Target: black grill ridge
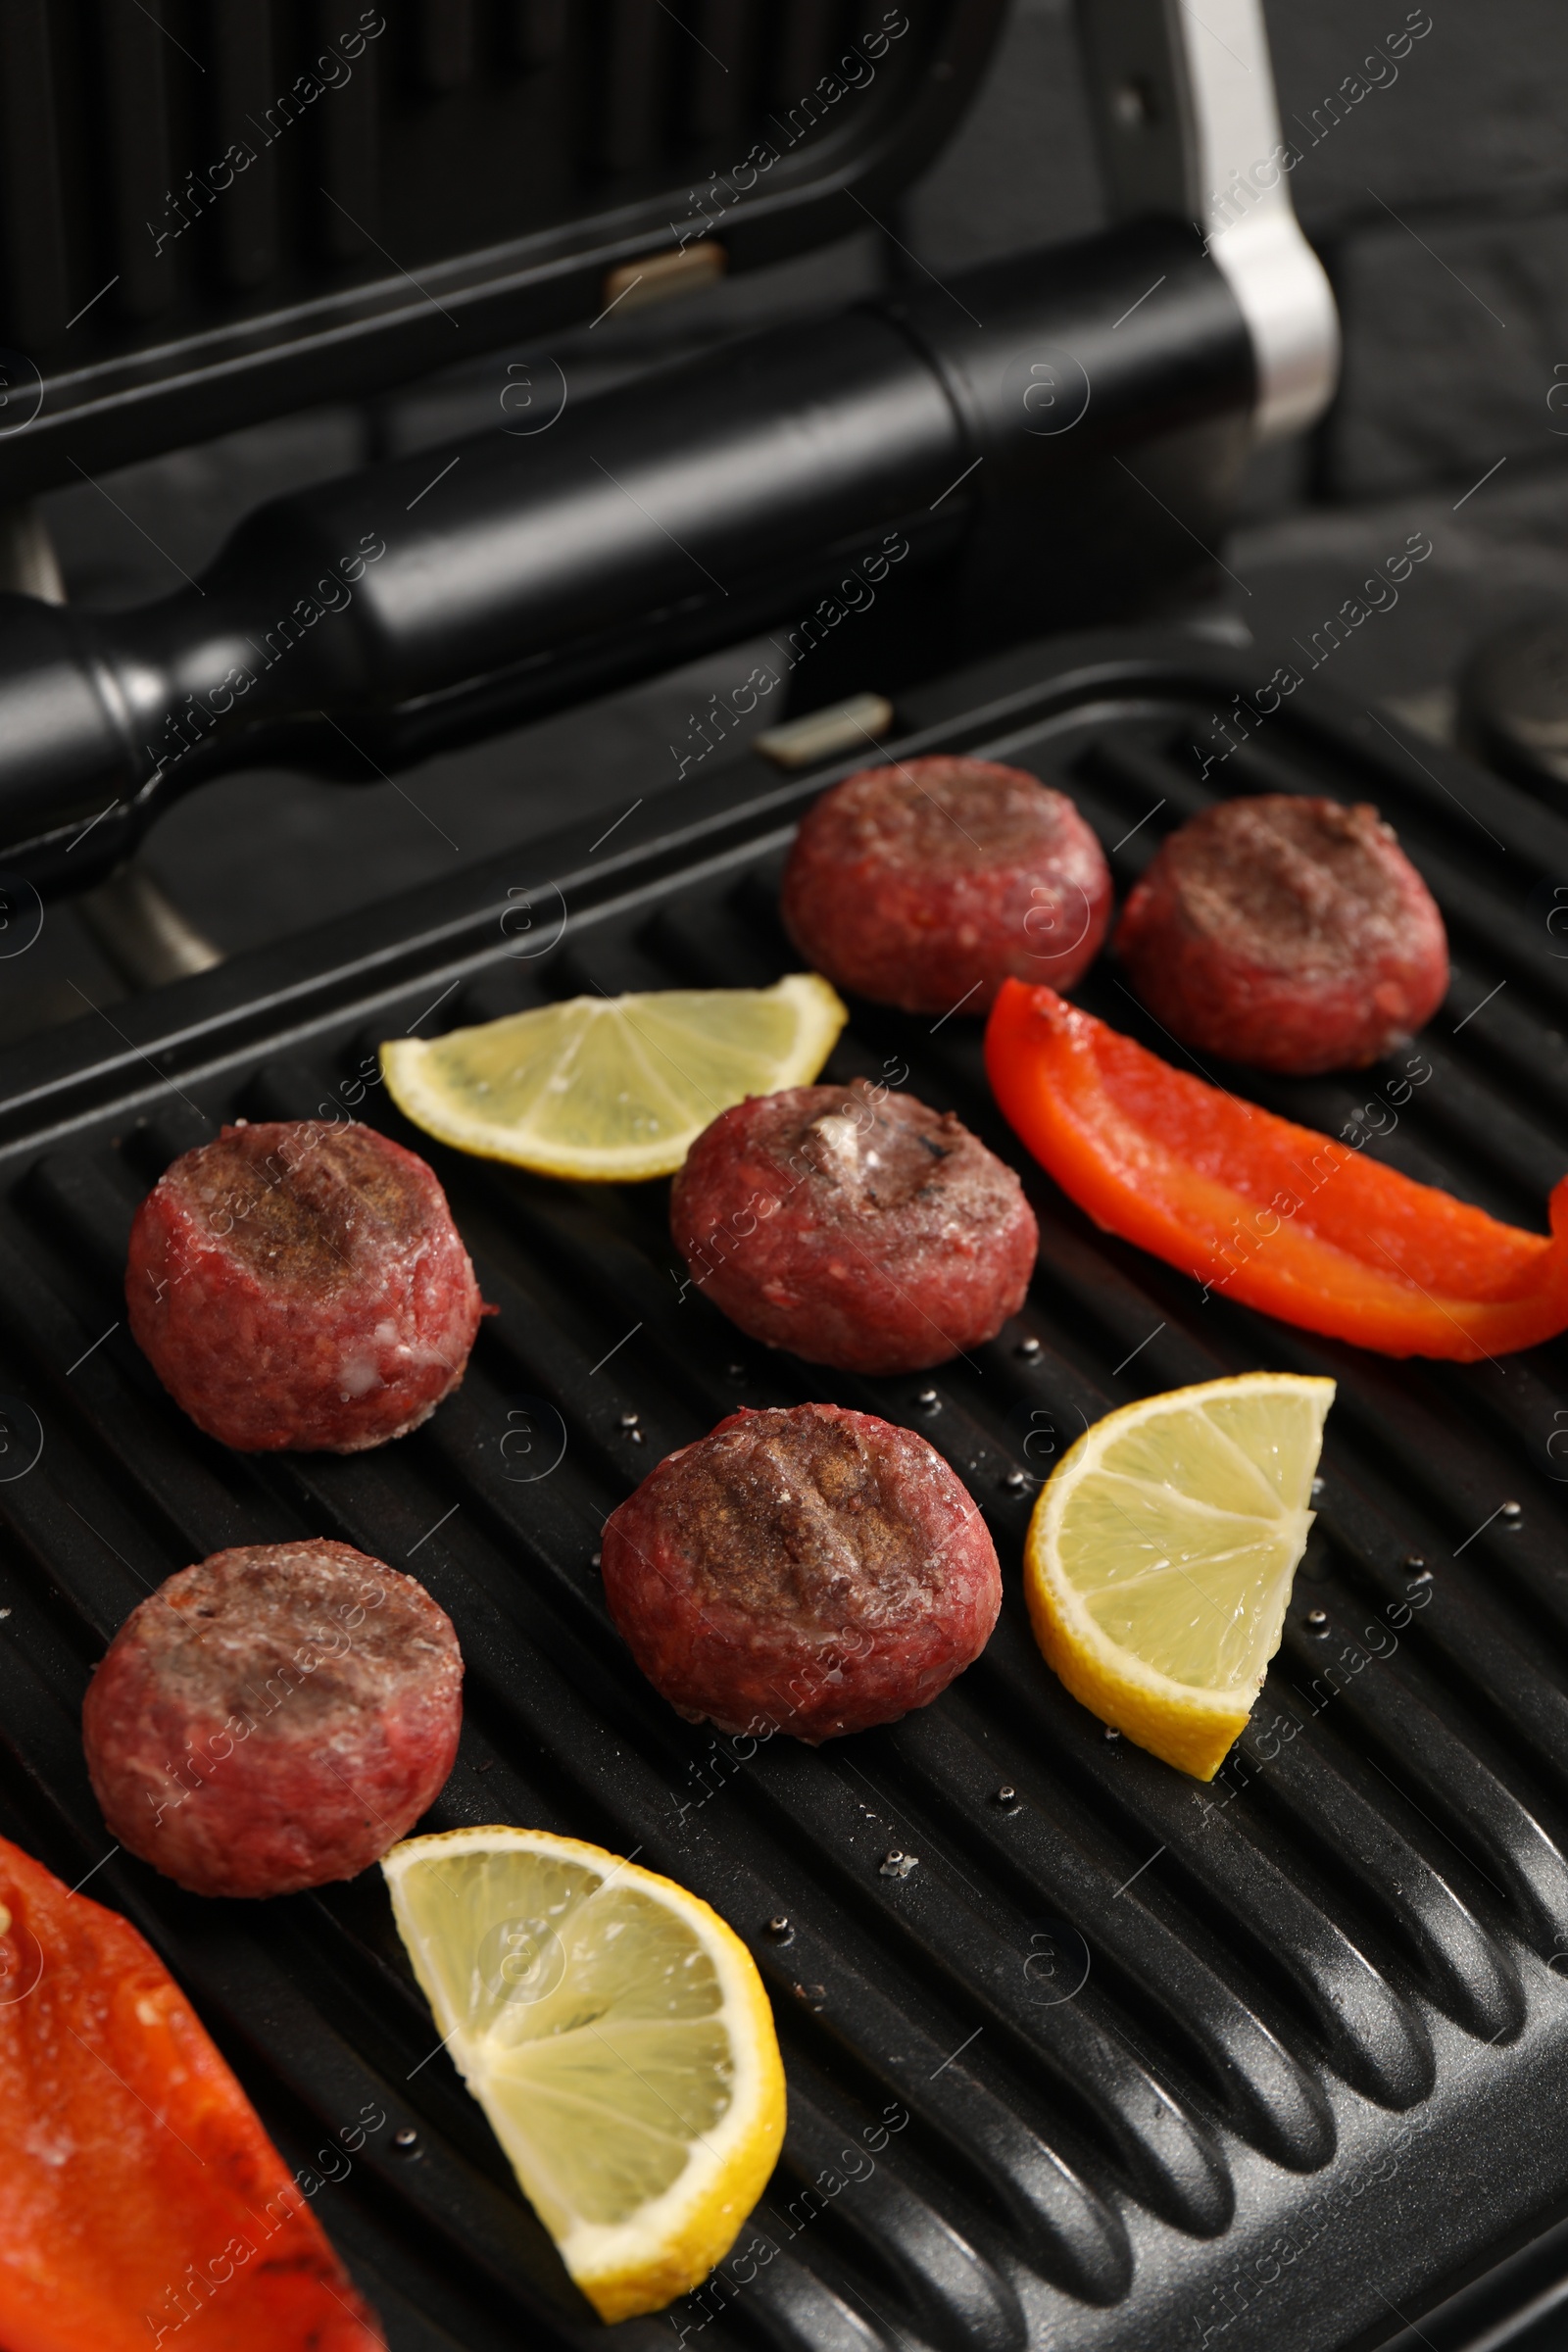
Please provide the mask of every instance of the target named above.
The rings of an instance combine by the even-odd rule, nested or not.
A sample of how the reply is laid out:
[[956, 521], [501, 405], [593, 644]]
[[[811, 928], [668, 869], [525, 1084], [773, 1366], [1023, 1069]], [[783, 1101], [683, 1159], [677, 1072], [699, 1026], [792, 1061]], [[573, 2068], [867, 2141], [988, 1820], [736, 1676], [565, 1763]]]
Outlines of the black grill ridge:
[[[648, 838], [602, 861], [570, 835], [520, 872], [511, 859], [217, 972], [10, 1053], [0, 1064], [0, 1389], [31, 1405], [46, 1433], [39, 1465], [0, 1492], [0, 1828], [142, 1926], [188, 1987], [294, 2164], [367, 2105], [388, 2118], [316, 2208], [382, 2308], [397, 2348], [599, 2339], [444, 2055], [407, 1970], [377, 1879], [268, 1905], [201, 1904], [109, 1847], [85, 1780], [76, 1716], [90, 1665], [149, 1584], [223, 1544], [331, 1534], [419, 1574], [457, 1621], [468, 1669], [464, 1749], [431, 1825], [513, 1818], [602, 1839], [708, 1894], [752, 1943], [777, 2011], [793, 2097], [785, 2159], [733, 2266], [672, 2316], [624, 2325], [624, 2341], [886, 2346], [1328, 2347], [1419, 2307], [1450, 2271], [1568, 2193], [1568, 1598], [1561, 1548], [1568, 1362], [1562, 1342], [1495, 1366], [1396, 1365], [1258, 1319], [1093, 1229], [1009, 1141], [984, 1092], [976, 1033], [857, 1006], [833, 1074], [907, 1065], [911, 1090], [957, 1112], [1020, 1167], [1042, 1217], [1041, 1268], [1024, 1313], [975, 1359], [913, 1380], [857, 1381], [759, 1349], [673, 1279], [660, 1187], [601, 1194], [466, 1161], [417, 1138], [356, 1070], [456, 980], [442, 1020], [475, 1018], [576, 987], [763, 981], [790, 963], [771, 907], [779, 854], [796, 810], [829, 775], [782, 786], [743, 761], [648, 810]], [[681, 1724], [642, 1682], [612, 1632], [593, 1564], [603, 1517], [657, 1459], [733, 1407], [829, 1396], [919, 1429], [962, 1475], [999, 1540], [1008, 1602], [988, 1653], [933, 1709], [826, 1750], [730, 1741]], [[133, 1204], [160, 1167], [226, 1116], [310, 1116], [334, 1100], [426, 1152], [442, 1176], [499, 1319], [485, 1326], [465, 1389], [415, 1438], [367, 1457], [234, 1457], [198, 1436], [165, 1397], [124, 1332], [119, 1284]], [[1217, 1783], [1200, 1789], [1092, 1722], [1043, 1667], [1020, 1608], [1017, 1552], [1049, 1443], [1127, 1396], [1256, 1363], [1337, 1376], [1318, 1524], [1263, 1700]], [[1450, 918], [1459, 972], [1387, 1156], [1525, 1222], [1568, 1161], [1567, 981], [1531, 895], [1568, 873], [1568, 823], [1424, 746], [1430, 780], [1308, 685], [1219, 781], [1372, 798], [1393, 817]], [[1243, 681], [1221, 654], [1128, 638], [1084, 642], [958, 685], [896, 746], [1007, 756], [1068, 785], [1109, 847], [1162, 795], [1168, 805], [1114, 859], [1125, 885], [1165, 827], [1210, 797], [1190, 743]], [[532, 1486], [512, 1481], [500, 1442], [519, 1396], [547, 1401], [568, 1433], [561, 1467]], [[1376, 1091], [1377, 1073], [1245, 1091], [1332, 1132]], [[556, 879], [569, 917], [554, 956], [518, 961], [507, 892]], [[1170, 1052], [1103, 963], [1080, 993], [1110, 1021]], [[1067, 1998], [1053, 1974], [1077, 1937], [1088, 1976]]]

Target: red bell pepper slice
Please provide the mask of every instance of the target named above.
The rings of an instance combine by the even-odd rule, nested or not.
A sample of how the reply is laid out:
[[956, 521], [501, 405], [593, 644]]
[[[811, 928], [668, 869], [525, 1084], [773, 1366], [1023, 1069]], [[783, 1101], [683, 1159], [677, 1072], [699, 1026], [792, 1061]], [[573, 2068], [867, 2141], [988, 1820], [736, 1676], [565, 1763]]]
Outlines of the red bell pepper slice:
[[384, 2352], [383, 2336], [247, 2099], [169, 1973], [129, 1922], [68, 1888], [13, 1843], [0, 1838], [0, 2342], [8, 2352]]
[[1568, 1330], [1568, 1177], [1550, 1194], [1550, 1238], [1507, 1226], [1438, 1189], [1422, 1185], [1335, 1140], [1273, 1115], [1172, 1066], [1043, 986], [1007, 980], [999, 994], [986, 1030], [986, 1064], [998, 1104], [1024, 1143], [1061, 1187], [1101, 1227], [1136, 1243], [1215, 1292], [1297, 1325], [1395, 1356], [1420, 1355], [1466, 1361], [1531, 1347]]

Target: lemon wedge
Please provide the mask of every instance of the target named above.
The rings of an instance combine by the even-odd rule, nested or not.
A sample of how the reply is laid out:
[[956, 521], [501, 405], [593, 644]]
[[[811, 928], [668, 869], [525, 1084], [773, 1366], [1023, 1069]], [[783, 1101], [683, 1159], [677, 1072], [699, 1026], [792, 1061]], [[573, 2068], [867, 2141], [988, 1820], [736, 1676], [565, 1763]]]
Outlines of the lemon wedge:
[[564, 1000], [428, 1041], [405, 1038], [382, 1045], [380, 1060], [390, 1093], [410, 1120], [442, 1143], [551, 1175], [584, 1181], [634, 1181], [674, 1173], [698, 1134], [719, 1113], [744, 1099], [814, 1081], [849, 1015], [835, 991], [816, 974], [794, 974], [765, 990], [683, 990]]
[[1199, 1779], [1211, 1780], [1247, 1720], [1279, 1642], [1294, 1578], [1314, 1514], [1307, 1508], [1335, 1382], [1328, 1379], [1251, 1372], [1155, 1396], [1118, 1409], [1093, 1426], [1072, 1446], [1041, 1493], [1032, 1517], [1025, 1556], [1026, 1596], [1037, 1641], [1061, 1682], [1094, 1714], [1162, 1759]]
[[736, 1935], [704, 1901], [670, 1881], [571, 1838], [499, 1825], [403, 1840], [382, 1859], [399, 1931], [447, 2046], [575, 2280], [606, 2322], [660, 2309], [702, 2280], [730, 2248], [771, 2174], [784, 2133], [785, 2086], [771, 2011], [752, 1958]]

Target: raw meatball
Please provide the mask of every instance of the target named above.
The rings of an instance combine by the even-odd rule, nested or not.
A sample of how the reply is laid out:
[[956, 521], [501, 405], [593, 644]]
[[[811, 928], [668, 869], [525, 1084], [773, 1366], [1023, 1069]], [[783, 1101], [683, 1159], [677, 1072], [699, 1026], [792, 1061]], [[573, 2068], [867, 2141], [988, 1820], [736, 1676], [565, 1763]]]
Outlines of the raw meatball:
[[461, 1725], [462, 1659], [452, 1623], [417, 1582], [340, 1543], [313, 1541], [226, 1549], [172, 1577], [130, 1614], [93, 1676], [83, 1706], [83, 1736], [90, 1778], [109, 1829], [120, 1843], [194, 1892], [268, 1897], [356, 1876], [405, 1835], [440, 1792], [455, 1762]]
[[461, 1381], [483, 1308], [473, 1271], [435, 1175], [421, 1159], [368, 1127], [300, 1123], [238, 1125], [173, 1162], [137, 1211], [125, 1279], [130, 1330], [162, 1382], [199, 1428], [238, 1450], [300, 1448], [352, 1453], [396, 1438], [419, 1425]]
[[910, 1371], [936, 1364], [992, 1338], [1023, 1302], [1037, 1251], [1037, 1226], [1017, 1176], [950, 1114], [939, 1114], [912, 1099], [857, 1081], [846, 1088], [812, 1086], [749, 1100], [720, 1114], [697, 1139], [671, 1188], [671, 1229], [675, 1244], [705, 1293], [749, 1335], [813, 1361], [863, 1373]]
[[1023, 771], [981, 760], [941, 757], [860, 771], [823, 795], [799, 827], [783, 882], [781, 912], [790, 937], [814, 967], [836, 984], [871, 1000], [917, 1012], [982, 1014], [1007, 975], [1066, 990], [1092, 962], [1105, 936], [1113, 901], [1110, 877], [1100, 844], [1069, 799]]
[[1368, 1065], [1430, 1018], [1447, 991], [1448, 965], [1445, 927], [1432, 896], [1375, 808], [1292, 794], [1228, 801], [1204, 810], [1166, 840], [1128, 899], [1115, 944], [1141, 998], [1175, 1036], [1199, 1051], [1299, 1076]]
[[867, 1415], [819, 1402], [784, 1410], [741, 1411], [660, 1464], [605, 1524], [601, 1564], [609, 1606], [641, 1670], [680, 1713], [732, 1734], [783, 1730], [810, 1743], [892, 1721], [933, 1699], [983, 1650], [1000, 1611], [1002, 1582], [992, 1539], [966, 1490], [924, 1439]]

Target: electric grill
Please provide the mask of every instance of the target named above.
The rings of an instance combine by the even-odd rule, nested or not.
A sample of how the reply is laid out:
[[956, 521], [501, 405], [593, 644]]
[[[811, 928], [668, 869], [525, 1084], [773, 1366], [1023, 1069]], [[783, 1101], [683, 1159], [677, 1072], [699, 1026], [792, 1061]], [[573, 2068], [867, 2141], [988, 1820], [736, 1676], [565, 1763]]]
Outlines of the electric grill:
[[[140, 1926], [179, 1975], [403, 2352], [603, 2341], [435, 2038], [375, 1878], [260, 1906], [202, 1903], [110, 1847], [85, 1779], [77, 1713], [92, 1663], [150, 1585], [221, 1545], [326, 1534], [419, 1575], [455, 1619], [468, 1668], [463, 1756], [427, 1827], [512, 1819], [594, 1838], [710, 1898], [752, 1945], [774, 2002], [791, 2084], [785, 2159], [735, 2256], [669, 2315], [622, 2324], [620, 2340], [867, 2352], [879, 2346], [1311, 2352], [1407, 2339], [1447, 2350], [1556, 2300], [1568, 2168], [1568, 1617], [1556, 1548], [1568, 1453], [1564, 1344], [1493, 1365], [1395, 1364], [1260, 1319], [1090, 1227], [1001, 1128], [982, 1079], [978, 1026], [857, 1006], [829, 1074], [880, 1076], [956, 1113], [1020, 1169], [1042, 1224], [1030, 1304], [971, 1365], [862, 1382], [756, 1348], [684, 1284], [664, 1231], [664, 1188], [574, 1189], [447, 1153], [402, 1124], [377, 1078], [376, 1045], [592, 988], [764, 984], [794, 963], [774, 912], [783, 848], [805, 803], [868, 752], [789, 778], [748, 754], [629, 811], [42, 1036], [0, 1055], [0, 1829]], [[516, 400], [425, 497], [445, 452], [254, 517], [196, 592], [137, 615], [81, 616], [17, 598], [0, 608], [0, 853], [10, 873], [54, 891], [110, 871], [171, 793], [253, 757], [366, 774], [800, 612], [890, 531], [907, 536], [909, 597], [957, 649], [1112, 600], [1123, 564], [1167, 579], [1217, 530], [1248, 441], [1308, 418], [1332, 381], [1333, 314], [1280, 191], [1234, 202], [1209, 255], [1183, 229], [1277, 131], [1254, 14], [1226, 17], [1234, 73], [1185, 9], [1130, 6], [1085, 16], [1090, 81], [1122, 225], [1081, 247], [643, 381], [518, 437]], [[38, 353], [39, 414], [0, 441], [11, 495], [220, 425], [434, 364], [446, 329], [400, 275], [416, 269], [473, 350], [593, 312], [670, 249], [671, 175], [776, 97], [843, 25], [819, 5], [693, 15], [746, 69], [727, 92], [636, 1], [411, 8], [289, 134], [240, 213], [215, 202], [169, 250], [178, 265], [65, 323], [162, 205], [125, 126], [151, 122], [157, 177], [208, 96], [247, 113], [308, 12], [212, 11], [221, 92], [201, 94], [164, 35], [200, 47], [206, 16], [139, 5], [87, 61], [74, 10], [0, 9], [12, 134], [0, 218], [15, 342]], [[1166, 830], [1221, 791], [1302, 790], [1378, 803], [1435, 890], [1454, 943], [1454, 987], [1419, 1056], [1347, 1080], [1237, 1080], [1247, 1094], [1527, 1224], [1568, 1162], [1568, 986], [1554, 915], [1568, 882], [1568, 823], [1457, 757], [1392, 738], [1311, 679], [1216, 760], [1275, 664], [1171, 634], [1060, 637], [930, 683], [864, 624], [896, 708], [881, 749], [1006, 759], [1072, 793], [1127, 887]], [[635, 1673], [606, 1615], [595, 1560], [603, 1518], [658, 1459], [734, 1408], [827, 1396], [918, 1429], [963, 1477], [999, 1542], [1007, 1600], [988, 1653], [933, 1709], [821, 1751], [718, 1738], [679, 1722]], [[121, 1288], [130, 1215], [163, 1165], [231, 1117], [366, 1117], [433, 1160], [493, 1302], [463, 1390], [413, 1439], [358, 1459], [231, 1456], [179, 1416], [126, 1336]], [[1205, 1789], [1103, 1734], [1044, 1668], [1022, 1612], [1018, 1554], [1034, 1493], [1082, 1426], [1124, 1397], [1260, 1364], [1337, 1378], [1313, 1537], [1268, 1686], [1222, 1779]], [[738, 268], [840, 230], [913, 173], [982, 68], [995, 13], [910, 4], [908, 40], [854, 131], [829, 122], [703, 234]], [[213, 677], [218, 640], [267, 628], [301, 558], [337, 560], [391, 513], [356, 614], [314, 623], [252, 709], [170, 733]], [[456, 170], [500, 121], [565, 126], [524, 200]], [[588, 479], [595, 451], [679, 539], [733, 593], [716, 595]], [[88, 212], [62, 162], [109, 105], [108, 203]], [[1079, 993], [1110, 1023], [1172, 1052], [1103, 962]], [[325, 246], [304, 158], [372, 239]], [[1040, 433], [1029, 387], [1075, 388], [1090, 395], [1065, 431]], [[808, 417], [839, 473], [774, 470]], [[29, 185], [57, 207], [30, 244], [16, 225]], [[1048, 530], [1061, 589], [1028, 559]], [[177, 2344], [177, 2301], [149, 2333]]]

